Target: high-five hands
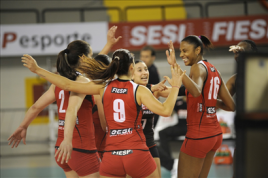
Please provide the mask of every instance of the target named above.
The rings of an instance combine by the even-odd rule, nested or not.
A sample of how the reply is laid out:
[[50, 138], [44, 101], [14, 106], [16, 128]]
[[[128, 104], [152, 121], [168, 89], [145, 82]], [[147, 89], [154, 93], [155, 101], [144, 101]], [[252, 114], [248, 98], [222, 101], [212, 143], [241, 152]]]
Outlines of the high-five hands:
[[166, 85], [165, 86], [166, 79], [162, 81], [155, 85], [152, 85], [151, 90], [152, 92], [161, 91], [166, 91], [164, 90], [168, 89]]
[[186, 72], [186, 70], [182, 71], [180, 67], [180, 64], [179, 66], [176, 62], [175, 64], [171, 65], [171, 70], [172, 76], [171, 80], [168, 76], [164, 76], [164, 77], [169, 83], [172, 87], [178, 87], [178, 88], [180, 87], [182, 83], [182, 79]]
[[173, 43], [171, 40], [169, 43], [169, 50], [166, 50], [166, 54], [168, 63], [171, 65], [175, 64], [176, 62], [175, 50], [174, 49]]

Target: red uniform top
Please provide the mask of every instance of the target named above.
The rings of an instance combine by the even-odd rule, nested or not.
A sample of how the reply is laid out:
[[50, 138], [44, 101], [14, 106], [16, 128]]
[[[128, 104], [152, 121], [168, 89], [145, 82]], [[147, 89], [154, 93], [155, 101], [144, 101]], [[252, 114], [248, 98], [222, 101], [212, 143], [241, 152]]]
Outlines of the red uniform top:
[[103, 96], [103, 101], [104, 111], [108, 128], [105, 151], [120, 150], [132, 149], [147, 150], [146, 141], [143, 131], [141, 123], [142, 114], [141, 110], [142, 110], [141, 106], [137, 104], [136, 97], [136, 92], [138, 85], [131, 81], [125, 80], [116, 79], [107, 84], [105, 88]]
[[106, 132], [103, 131], [101, 125], [98, 113], [98, 109], [96, 104], [95, 104], [92, 111], [93, 119], [95, 130], [95, 139], [97, 150], [100, 152], [104, 151], [106, 142]]
[[[83, 101], [83, 102], [77, 114], [77, 117], [75, 127], [73, 133], [73, 137], [72, 142], [73, 146], [73, 150], [82, 151], [82, 152], [86, 151], [96, 151], [95, 137], [93, 121], [92, 116], [92, 108], [94, 103], [93, 100], [92, 96], [88, 95], [87, 95]], [[68, 105], [70, 93], [67, 91], [63, 90], [58, 87], [55, 87], [55, 95], [57, 103], [58, 109], [59, 124], [58, 131], [58, 138], [56, 143], [56, 147], [60, 146], [61, 143], [64, 138], [64, 129], [65, 117]]]
[[193, 97], [186, 89], [187, 101], [187, 131], [186, 138], [204, 138], [218, 135], [222, 133], [222, 131], [216, 115], [216, 105], [218, 93], [220, 87], [222, 82], [219, 74], [215, 67], [207, 61], [203, 60], [198, 62], [198, 64], [202, 64], [206, 69], [207, 73], [207, 77], [204, 83], [202, 93], [199, 97]]

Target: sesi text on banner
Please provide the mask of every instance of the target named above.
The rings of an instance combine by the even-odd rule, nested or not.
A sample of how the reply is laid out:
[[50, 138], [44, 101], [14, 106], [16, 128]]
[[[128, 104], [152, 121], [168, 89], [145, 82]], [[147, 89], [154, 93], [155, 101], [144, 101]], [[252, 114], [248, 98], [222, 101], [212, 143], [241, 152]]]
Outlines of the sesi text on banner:
[[218, 47], [232, 45], [237, 43], [242, 40], [249, 39], [253, 40], [257, 44], [268, 44], [268, 16], [264, 15], [260, 15], [256, 16], [249, 16], [233, 17], [201, 19], [182, 20], [176, 21], [166, 21], [144, 22], [122, 23], [110, 23], [109, 26], [118, 25], [117, 35], [123, 35], [122, 42], [114, 46], [114, 49], [121, 48], [126, 48], [130, 50], [140, 50], [143, 46], [147, 45], [151, 45], [158, 49], [167, 49], [167, 44], [171, 39], [174, 43], [174, 47], [178, 47], [181, 40], [185, 37], [189, 35], [204, 35], [208, 37], [212, 42], [214, 46]]

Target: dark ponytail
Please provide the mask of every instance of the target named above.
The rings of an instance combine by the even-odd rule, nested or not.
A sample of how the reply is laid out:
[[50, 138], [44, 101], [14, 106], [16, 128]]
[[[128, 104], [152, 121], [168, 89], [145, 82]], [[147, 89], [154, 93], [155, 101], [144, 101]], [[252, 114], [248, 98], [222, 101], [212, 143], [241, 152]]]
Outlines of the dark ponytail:
[[194, 45], [194, 49], [195, 49], [200, 46], [201, 48], [200, 54], [203, 55], [204, 53], [204, 48], [209, 49], [213, 48], [213, 44], [211, 42], [206, 36], [202, 35], [198, 36], [192, 35], [185, 37], [182, 41], [188, 42], [189, 43], [193, 45]]
[[[89, 57], [83, 56], [81, 58], [81, 63], [77, 70], [82, 73], [86, 74], [88, 78], [93, 79], [91, 80], [96, 80], [98, 81], [94, 81], [95, 83], [100, 84], [107, 81], [108, 80], [112, 79], [115, 75], [116, 74], [119, 76], [128, 74], [128, 71], [129, 67], [133, 61], [133, 55], [127, 50], [123, 49], [119, 49], [114, 52], [112, 56], [112, 62], [107, 66], [99, 63], [99, 61], [93, 59], [87, 58]], [[96, 79], [101, 79], [99, 80]]]
[[91, 53], [91, 49], [89, 45], [89, 44], [84, 41], [80, 40], [75, 40], [68, 45], [67, 48], [59, 53], [57, 59], [57, 70], [59, 74], [71, 80], [76, 80], [76, 79], [78, 75], [75, 68], [79, 65], [79, 56], [85, 55], [87, 56]]

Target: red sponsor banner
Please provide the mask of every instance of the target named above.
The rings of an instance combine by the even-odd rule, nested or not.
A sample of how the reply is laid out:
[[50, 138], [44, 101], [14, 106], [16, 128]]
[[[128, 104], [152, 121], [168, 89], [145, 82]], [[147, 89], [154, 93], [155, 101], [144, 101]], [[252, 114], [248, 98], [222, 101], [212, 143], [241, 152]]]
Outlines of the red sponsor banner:
[[257, 16], [245, 16], [237, 17], [192, 19], [188, 20], [168, 21], [140, 22], [116, 23], [110, 23], [109, 27], [116, 25], [118, 26], [117, 33], [116, 35], [120, 35], [123, 37], [121, 42], [119, 44], [115, 45], [113, 49], [124, 48], [131, 50], [140, 50], [143, 46], [147, 45], [151, 45], [156, 49], [167, 49], [167, 44], [171, 39], [173, 42], [175, 47], [179, 47], [180, 41], [184, 38], [189, 35], [203, 35], [207, 36], [216, 47], [227, 46], [235, 44], [242, 40], [248, 39], [252, 40], [257, 44], [268, 44], [268, 15], [259, 15]]

